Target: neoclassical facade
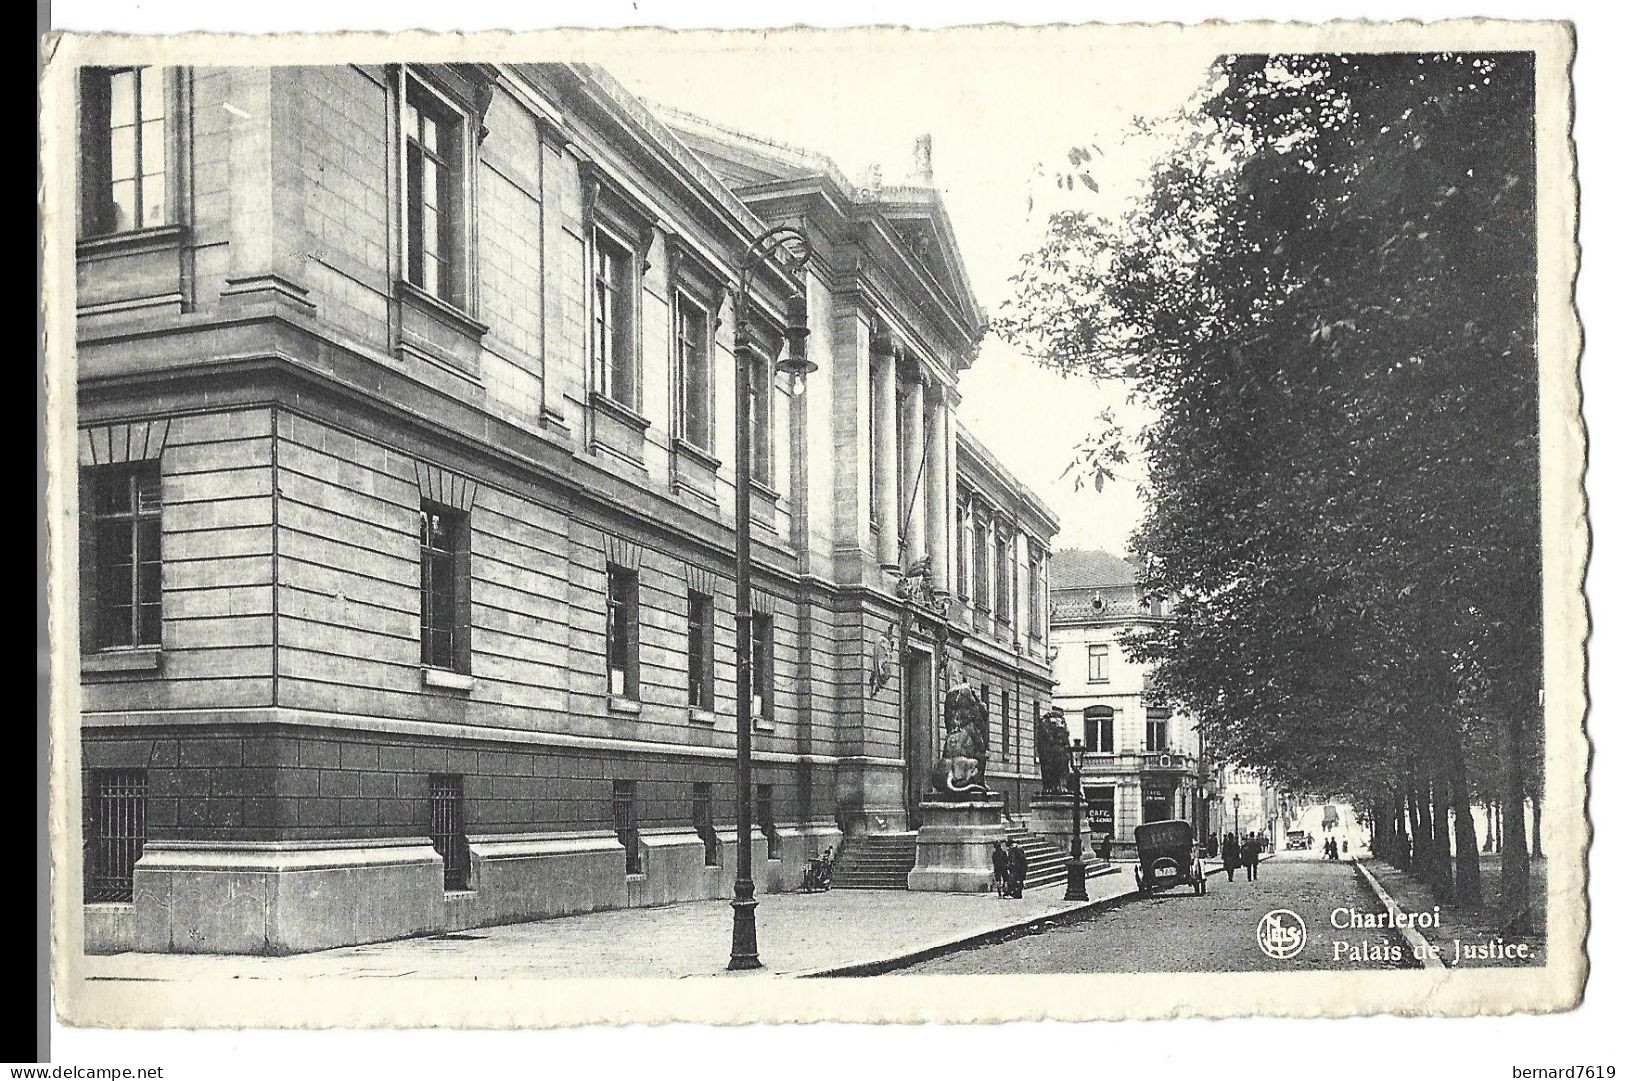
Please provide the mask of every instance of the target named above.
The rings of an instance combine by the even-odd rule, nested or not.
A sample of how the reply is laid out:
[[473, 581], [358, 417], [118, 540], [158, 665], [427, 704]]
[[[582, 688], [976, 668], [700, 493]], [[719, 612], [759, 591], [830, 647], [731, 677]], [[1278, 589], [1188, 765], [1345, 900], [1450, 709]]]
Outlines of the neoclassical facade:
[[[78, 353], [81, 745], [87, 948], [280, 953], [575, 912], [731, 894], [736, 612], [749, 605], [756, 880], [761, 891], [795, 885], [806, 856], [852, 835], [910, 829], [939, 746], [942, 694], [955, 681], [984, 688], [992, 716], [990, 772], [1018, 812], [1037, 782], [1030, 719], [1051, 701], [1045, 577], [1056, 518], [957, 423], [958, 374], [974, 361], [983, 323], [928, 168], [906, 185], [856, 187], [822, 157], [646, 106], [598, 66], [566, 64], [86, 69], [79, 80]], [[754, 589], [744, 598], [733, 589], [735, 370], [749, 378]], [[812, 241], [805, 273], [770, 264], [753, 281], [744, 336], [736, 336], [738, 260], [754, 236], [779, 223], [795, 223]], [[814, 374], [803, 390], [773, 370], [797, 293], [806, 298]]]

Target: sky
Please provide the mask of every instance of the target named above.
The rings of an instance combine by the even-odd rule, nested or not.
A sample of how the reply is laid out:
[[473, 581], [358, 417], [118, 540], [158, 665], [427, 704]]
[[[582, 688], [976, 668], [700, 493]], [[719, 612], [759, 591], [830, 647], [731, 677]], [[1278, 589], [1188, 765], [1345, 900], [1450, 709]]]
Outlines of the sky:
[[[780, 34], [749, 34], [653, 59], [645, 50], [635, 63], [605, 56], [604, 66], [638, 95], [762, 136], [824, 153], [853, 181], [861, 181], [870, 163], [880, 163], [886, 183], [902, 183], [910, 171], [917, 136], [932, 136], [934, 171], [978, 300], [990, 317], [997, 314], [1021, 255], [1039, 244], [1048, 210], [1071, 204], [1111, 212], [1125, 205], [1148, 170], [1151, 148], [1128, 137], [1135, 115], [1162, 115], [1178, 108], [1201, 84], [1214, 53], [1151, 37], [1094, 45], [1076, 36], [1029, 35], [1007, 48], [988, 48], [971, 33], [944, 42], [901, 31], [878, 41], [833, 33], [790, 41]], [[1055, 547], [1101, 548], [1121, 554], [1143, 511], [1132, 476], [1109, 484], [1098, 494], [1090, 483], [1080, 491], [1063, 471], [1102, 406], [1119, 401], [1122, 390], [1043, 369], [989, 333], [972, 368], [961, 375], [961, 419], [1062, 520]], [[1100, 194], [1075, 188], [1069, 204], [1055, 193], [1051, 169], [1064, 165], [1067, 149], [1081, 143], [1103, 151], [1089, 167]], [[1037, 212], [1029, 212], [1029, 194], [1036, 194]]]

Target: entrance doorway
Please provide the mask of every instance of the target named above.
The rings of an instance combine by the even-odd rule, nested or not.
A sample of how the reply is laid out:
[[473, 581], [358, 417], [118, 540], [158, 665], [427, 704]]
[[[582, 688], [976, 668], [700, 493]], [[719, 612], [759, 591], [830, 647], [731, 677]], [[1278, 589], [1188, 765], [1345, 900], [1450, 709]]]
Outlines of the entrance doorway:
[[914, 830], [920, 827], [920, 803], [930, 791], [930, 772], [940, 752], [935, 721], [935, 675], [930, 652], [910, 649], [903, 667], [902, 709], [905, 811], [908, 830]]

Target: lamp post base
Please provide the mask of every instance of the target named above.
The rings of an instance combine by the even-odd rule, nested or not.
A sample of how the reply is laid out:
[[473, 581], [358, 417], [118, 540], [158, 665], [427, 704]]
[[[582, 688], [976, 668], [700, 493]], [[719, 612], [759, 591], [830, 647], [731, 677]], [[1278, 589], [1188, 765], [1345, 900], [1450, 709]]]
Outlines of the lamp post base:
[[754, 897], [753, 884], [739, 883], [736, 887], [736, 896], [731, 903], [733, 911], [732, 946], [728, 970], [751, 970], [763, 967], [758, 955], [755, 916], [755, 912], [758, 902]]
[[1063, 899], [1067, 901], [1090, 901], [1087, 888], [1087, 864], [1084, 860], [1074, 858], [1067, 863], [1067, 886], [1065, 895]]

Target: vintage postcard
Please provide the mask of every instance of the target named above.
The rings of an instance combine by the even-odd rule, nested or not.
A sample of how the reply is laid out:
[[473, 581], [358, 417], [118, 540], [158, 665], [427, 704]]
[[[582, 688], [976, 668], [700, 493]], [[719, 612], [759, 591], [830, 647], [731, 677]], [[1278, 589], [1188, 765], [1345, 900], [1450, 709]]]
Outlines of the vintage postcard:
[[1560, 23], [1464, 22], [430, 35], [54, 37], [42, 90], [48, 341], [56, 1001], [74, 1025], [542, 1027], [596, 1022], [905, 1021], [1548, 1012], [1573, 1008], [1586, 987], [1585, 553], [1569, 26]]

